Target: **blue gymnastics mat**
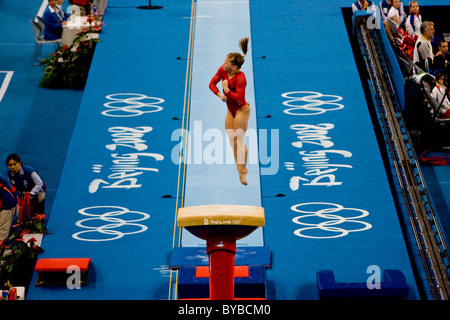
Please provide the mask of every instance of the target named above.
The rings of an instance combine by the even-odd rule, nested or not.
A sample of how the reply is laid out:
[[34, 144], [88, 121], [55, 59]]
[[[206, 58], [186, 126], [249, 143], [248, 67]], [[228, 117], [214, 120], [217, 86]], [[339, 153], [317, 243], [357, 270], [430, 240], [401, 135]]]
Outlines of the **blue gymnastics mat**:
[[100, 36], [102, 40], [97, 46], [88, 81], [69, 148], [48, 226], [51, 233], [45, 236], [42, 246], [46, 249], [39, 258], [92, 258], [91, 282], [80, 290], [69, 290], [64, 287], [34, 287], [34, 282], [30, 287], [27, 299], [167, 299], [169, 294], [169, 275], [168, 264], [172, 248], [174, 219], [176, 211], [176, 190], [178, 167], [171, 161], [171, 153], [176, 144], [170, 140], [171, 134], [179, 127], [182, 110], [185, 82], [186, 55], [189, 35], [190, 2], [166, 1], [164, 10], [155, 11], [139, 10], [130, 2], [110, 1], [104, 20], [105, 25]]
[[[409, 299], [418, 299], [419, 295], [402, 233], [341, 12], [341, 7], [351, 5], [342, 0], [317, 8], [317, 3], [310, 1], [185, 1], [165, 0], [154, 4], [165, 6], [160, 10], [137, 10], [136, 6], [146, 4], [136, 0], [125, 3], [118, 0], [109, 0], [101, 41], [97, 47], [48, 226], [51, 233], [44, 237], [42, 258], [87, 257], [93, 261], [92, 280], [81, 289], [31, 287], [27, 299], [172, 299], [170, 290], [174, 280], [168, 267], [174, 243], [176, 213], [180, 202], [185, 206], [219, 203], [261, 205], [265, 208], [266, 226], [240, 242], [240, 246], [260, 246], [272, 252], [270, 266], [267, 270], [267, 300], [318, 299], [316, 271], [333, 270], [337, 282], [366, 282], [373, 267], [399, 270], [405, 275], [409, 290]], [[243, 68], [247, 78], [247, 98], [252, 108], [249, 138], [258, 142], [250, 148], [249, 183], [247, 187], [240, 185], [232, 155], [226, 153], [220, 158], [205, 151], [212, 141], [204, 137], [222, 137], [224, 149], [228, 145], [223, 126], [226, 106], [207, 89], [209, 81], [230, 51], [239, 51], [238, 40], [247, 35], [251, 40], [251, 48]], [[185, 193], [179, 194], [179, 166], [173, 160], [178, 142], [173, 136], [182, 126], [185, 116], [189, 116], [191, 162], [186, 166]], [[185, 115], [187, 55], [190, 39], [190, 14], [194, 3], [197, 7], [193, 52], [190, 109]], [[182, 230], [180, 246], [193, 251], [205, 244]], [[317, 38], [317, 34], [328, 35], [326, 41]], [[195, 152], [200, 142], [200, 158]], [[223, 162], [209, 165], [215, 159]]]
[[371, 274], [371, 268], [401, 270], [406, 276], [410, 299], [420, 298], [385, 171], [347, 34], [341, 8], [351, 6], [347, 1], [335, 1], [319, 8], [313, 1], [263, 1], [250, 2], [251, 13], [256, 101], [258, 108], [258, 125], [259, 129], [279, 130], [279, 170], [274, 174], [261, 176], [262, 203], [266, 213], [265, 244], [273, 251], [272, 266], [267, 270], [268, 288], [267, 299], [318, 299], [316, 273], [321, 270], [333, 270], [338, 283], [365, 283]]

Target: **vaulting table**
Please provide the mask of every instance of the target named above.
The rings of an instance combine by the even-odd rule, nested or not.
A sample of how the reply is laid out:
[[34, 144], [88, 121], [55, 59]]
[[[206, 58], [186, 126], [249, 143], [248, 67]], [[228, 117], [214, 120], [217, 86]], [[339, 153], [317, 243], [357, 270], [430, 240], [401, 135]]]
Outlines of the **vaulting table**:
[[203, 205], [199, 206], [186, 207], [178, 209], [177, 225], [184, 228], [195, 236], [206, 241], [206, 250], [209, 257], [210, 279], [210, 300], [234, 300], [234, 260], [236, 252], [236, 241], [247, 236], [259, 227], [263, 227], [265, 223], [264, 209], [262, 207], [243, 205]]

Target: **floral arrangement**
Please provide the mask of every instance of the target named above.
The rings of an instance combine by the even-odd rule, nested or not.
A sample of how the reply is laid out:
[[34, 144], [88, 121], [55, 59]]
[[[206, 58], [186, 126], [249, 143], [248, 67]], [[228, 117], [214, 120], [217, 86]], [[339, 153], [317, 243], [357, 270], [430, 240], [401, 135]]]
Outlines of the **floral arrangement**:
[[66, 88], [83, 89], [85, 86], [93, 55], [95, 48], [95, 44], [101, 40], [96, 38], [94, 39], [87, 35], [94, 31], [101, 30], [101, 24], [90, 23], [91, 27], [84, 29], [79, 33], [70, 46], [64, 45], [60, 46], [55, 52], [51, 54], [49, 58], [43, 60], [40, 65], [44, 65], [44, 75], [39, 84], [40, 87], [47, 88]]
[[87, 16], [87, 21], [89, 24], [90, 25], [89, 32], [100, 32], [102, 29], [102, 25], [104, 25], [104, 24], [96, 13], [95, 13]]
[[22, 277], [23, 271], [28, 272], [28, 270], [34, 263], [38, 255], [43, 249], [36, 243], [37, 241], [33, 236], [27, 240], [23, 239], [25, 234], [48, 233], [45, 223], [45, 215], [33, 213], [30, 203], [29, 194], [25, 194], [24, 198], [19, 198], [17, 218], [17, 224], [12, 226], [12, 231], [9, 237], [3, 245], [3, 250], [0, 251], [0, 281], [10, 280], [15, 277]]
[[7, 274], [11, 273], [16, 265], [20, 264], [26, 264], [32, 262], [34, 262], [40, 252], [44, 252], [42, 248], [36, 244], [37, 240], [33, 237], [26, 241], [23, 239], [23, 235], [30, 232], [27, 230], [22, 230], [19, 237], [17, 239], [15, 234], [11, 235], [7, 240], [9, 244], [6, 249], [4, 255], [0, 257], [0, 261], [5, 269]]

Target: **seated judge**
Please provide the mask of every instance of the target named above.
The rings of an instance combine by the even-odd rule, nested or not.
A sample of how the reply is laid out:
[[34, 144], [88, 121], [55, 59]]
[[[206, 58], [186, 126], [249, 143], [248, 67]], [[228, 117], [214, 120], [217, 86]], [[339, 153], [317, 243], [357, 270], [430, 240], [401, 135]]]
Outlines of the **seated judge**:
[[56, 40], [61, 38], [63, 27], [67, 22], [67, 17], [63, 16], [57, 7], [58, 0], [48, 0], [49, 5], [45, 11], [43, 15], [43, 20], [45, 25], [44, 30], [44, 38], [47, 40]]

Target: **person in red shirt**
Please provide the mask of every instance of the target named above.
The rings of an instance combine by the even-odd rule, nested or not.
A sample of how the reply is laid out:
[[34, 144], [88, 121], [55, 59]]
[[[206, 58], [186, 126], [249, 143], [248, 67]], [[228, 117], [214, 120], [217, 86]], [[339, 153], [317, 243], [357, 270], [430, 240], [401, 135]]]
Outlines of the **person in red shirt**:
[[[239, 174], [240, 182], [244, 185], [248, 185], [246, 177], [249, 170], [246, 168], [248, 151], [245, 142], [245, 134], [247, 130], [250, 113], [250, 107], [248, 103], [245, 99], [246, 78], [244, 73], [240, 69], [245, 60], [244, 59], [248, 49], [248, 38], [244, 38], [239, 41], [239, 45], [243, 53], [229, 53], [226, 57], [224, 64], [218, 70], [211, 80], [209, 86], [210, 90], [223, 101], [226, 102], [228, 110], [225, 119], [225, 127], [229, 140], [234, 152], [234, 156]], [[218, 81], [222, 81], [223, 93], [221, 93], [217, 87]]]

